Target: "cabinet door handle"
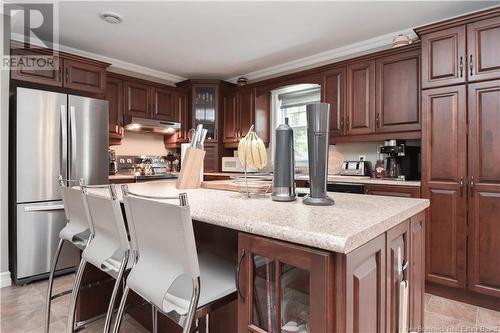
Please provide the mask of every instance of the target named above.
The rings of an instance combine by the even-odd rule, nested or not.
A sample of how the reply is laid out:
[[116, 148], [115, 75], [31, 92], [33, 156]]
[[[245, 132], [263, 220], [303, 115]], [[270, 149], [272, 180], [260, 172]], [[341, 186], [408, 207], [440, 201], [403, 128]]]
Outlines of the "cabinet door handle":
[[237, 291], [240, 298], [245, 302], [245, 297], [242, 293], [240, 289], [239, 282], [240, 269], [241, 263], [242, 263], [245, 256], [245, 250], [243, 249], [242, 248], [238, 262], [237, 268], [235, 276], [235, 282]]
[[463, 191], [464, 183], [464, 179], [465, 178], [461, 177], [459, 182], [460, 188], [460, 197], [463, 197]]
[[342, 133], [345, 129], [344, 121], [344, 117], [342, 115], [341, 120], [340, 126], [341, 124], [340, 128], [341, 126], [341, 129]]
[[470, 182], [470, 196], [473, 197], [474, 195], [474, 186], [475, 188], [474, 176], [472, 176]]
[[471, 53], [469, 61], [470, 74], [472, 77], [473, 73], [473, 56]]
[[62, 78], [62, 73], [60, 69], [58, 71], [58, 81], [61, 82]]
[[380, 126], [380, 115], [378, 112], [376, 115], [376, 127], [379, 128]]
[[346, 123], [347, 127], [347, 130], [351, 129], [350, 128], [350, 119], [348, 115], [347, 117]]
[[69, 82], [69, 70], [67, 67], [65, 70], [65, 78], [66, 82]]
[[460, 73], [460, 77], [463, 77], [463, 58], [461, 55], [460, 59], [459, 68]]

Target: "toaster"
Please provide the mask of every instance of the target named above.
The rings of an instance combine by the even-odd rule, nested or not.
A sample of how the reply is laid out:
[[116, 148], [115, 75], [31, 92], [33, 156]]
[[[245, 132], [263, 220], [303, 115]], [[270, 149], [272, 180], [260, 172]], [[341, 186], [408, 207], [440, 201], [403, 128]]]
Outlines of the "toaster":
[[370, 176], [371, 172], [371, 167], [370, 162], [366, 161], [345, 161], [342, 163], [342, 167], [340, 173], [340, 174], [346, 176]]

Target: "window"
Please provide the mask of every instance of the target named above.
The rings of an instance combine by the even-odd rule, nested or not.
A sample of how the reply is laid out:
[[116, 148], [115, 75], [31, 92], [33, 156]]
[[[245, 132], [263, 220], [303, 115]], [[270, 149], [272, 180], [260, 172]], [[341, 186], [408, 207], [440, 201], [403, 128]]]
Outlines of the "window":
[[275, 97], [275, 109], [273, 113], [273, 124], [275, 129], [280, 124], [284, 123], [287, 116], [289, 120], [289, 124], [292, 128], [294, 133], [295, 163], [297, 167], [306, 167], [308, 164], [307, 137], [307, 130], [306, 107], [307, 104], [320, 102], [320, 89], [319, 85], [298, 85], [280, 90], [272, 93]]

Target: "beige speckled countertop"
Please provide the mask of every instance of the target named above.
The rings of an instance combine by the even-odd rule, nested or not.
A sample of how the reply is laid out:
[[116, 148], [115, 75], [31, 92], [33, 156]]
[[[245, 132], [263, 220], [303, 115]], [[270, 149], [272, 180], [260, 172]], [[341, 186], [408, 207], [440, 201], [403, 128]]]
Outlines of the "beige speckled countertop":
[[[345, 183], [369, 184], [380, 185], [406, 186], [417, 187], [421, 186], [421, 181], [400, 181], [388, 179], [383, 179], [366, 177], [348, 176], [332, 175], [328, 175], [328, 182]], [[216, 172], [211, 173], [205, 173], [205, 175], [210, 176], [239, 177], [243, 175], [242, 173]], [[308, 180], [309, 176], [305, 174], [296, 174], [295, 177], [296, 180]], [[272, 175], [269, 175], [269, 178], [272, 179]]]
[[[301, 200], [285, 203], [272, 201], [269, 196], [249, 199], [243, 197], [240, 193], [205, 189], [183, 190], [187, 193], [193, 219], [203, 222], [263, 236], [341, 253], [347, 253], [427, 208], [429, 204], [428, 199], [415, 199], [341, 193], [329, 193], [335, 199], [335, 205], [326, 207], [303, 205]], [[154, 182], [128, 184], [130, 191], [151, 196], [170, 196], [179, 193], [173, 182], [153, 181]], [[102, 194], [103, 189], [90, 189], [89, 193]], [[119, 195], [121, 199], [121, 189]]]

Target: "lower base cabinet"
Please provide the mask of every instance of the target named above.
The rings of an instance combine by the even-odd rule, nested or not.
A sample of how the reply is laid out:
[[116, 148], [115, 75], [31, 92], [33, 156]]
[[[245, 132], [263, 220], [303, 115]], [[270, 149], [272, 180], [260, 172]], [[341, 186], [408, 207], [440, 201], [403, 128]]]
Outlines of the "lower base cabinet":
[[[412, 332], [419, 332], [423, 326], [425, 247], [425, 213], [422, 212], [347, 254], [335, 253], [242, 233], [239, 234], [239, 262], [237, 275], [238, 287], [238, 333], [291, 332], [300, 331], [302, 324], [310, 333], [337, 332], [401, 332], [400, 327]], [[403, 295], [407, 298], [405, 303], [400, 303]]]

